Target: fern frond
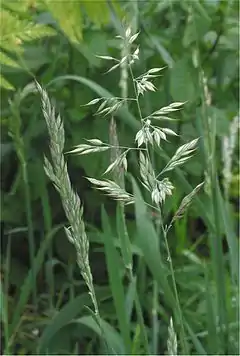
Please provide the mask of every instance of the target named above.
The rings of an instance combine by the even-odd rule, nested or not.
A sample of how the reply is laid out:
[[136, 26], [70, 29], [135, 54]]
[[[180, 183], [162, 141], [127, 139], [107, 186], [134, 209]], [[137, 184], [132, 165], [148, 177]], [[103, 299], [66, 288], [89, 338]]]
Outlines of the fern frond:
[[36, 24], [27, 20], [22, 20], [15, 14], [11, 12], [6, 10], [1, 11], [0, 31], [1, 35], [0, 42], [0, 47], [6, 49], [7, 51], [11, 51], [17, 53], [23, 50], [21, 46], [24, 42], [26, 42], [42, 38], [47, 36], [51, 36], [55, 34], [54, 30], [44, 25], [40, 24]]
[[[2, 9], [0, 16], [0, 65], [3, 65], [15, 68], [21, 68], [21, 64], [7, 53], [12, 53], [13, 55], [18, 56], [23, 52], [23, 44], [30, 41], [39, 39], [56, 34], [54, 30], [50, 28], [45, 25], [40, 24], [36, 24], [26, 19], [22, 19], [19, 15], [11, 10], [6, 9]], [[1, 76], [0, 86], [8, 90], [10, 89], [14, 89], [13, 85], [9, 83], [7, 79]]]
[[20, 65], [6, 54], [2, 51], [0, 51], [0, 63], [1, 65], [5, 65], [11, 67], [19, 68], [20, 66]]
[[8, 81], [7, 82], [6, 78], [1, 75], [0, 76], [0, 86], [8, 90], [13, 90], [15, 89], [12, 84]]
[[[31, 5], [29, 0], [23, 5], [22, 1], [17, 2], [16, 9], [6, 1], [0, 15], [0, 65], [5, 65], [16, 68], [21, 67], [16, 60], [10, 57], [7, 53], [11, 52], [15, 55], [19, 56], [23, 51], [23, 47], [24, 43], [56, 34], [55, 30], [43, 24], [37, 24], [28, 20], [26, 16], [22, 16], [25, 8], [26, 13]], [[71, 42], [78, 43], [82, 40], [82, 25], [84, 14], [98, 26], [108, 23], [110, 18], [110, 9], [107, 0], [89, 2], [82, 0], [59, 0], [57, 1], [47, 0], [37, 1], [35, 6], [37, 6], [41, 3], [42, 7], [45, 11], [48, 10], [58, 23], [61, 29]], [[116, 0], [112, 0], [112, 5], [117, 13], [119, 14], [121, 10]], [[6, 79], [1, 81], [0, 86], [4, 87], [8, 90], [11, 85], [6, 85], [7, 81]]]

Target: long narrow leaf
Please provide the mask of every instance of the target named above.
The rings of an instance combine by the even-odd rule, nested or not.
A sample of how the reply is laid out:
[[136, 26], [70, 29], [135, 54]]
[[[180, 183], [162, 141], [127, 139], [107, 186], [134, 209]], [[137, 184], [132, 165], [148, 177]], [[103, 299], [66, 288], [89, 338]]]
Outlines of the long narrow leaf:
[[125, 294], [122, 280], [120, 274], [121, 267], [118, 254], [115, 246], [113, 236], [109, 222], [108, 217], [103, 207], [102, 212], [102, 220], [104, 233], [103, 235], [106, 258], [110, 285], [116, 310], [116, 313], [121, 334], [124, 340], [125, 347], [128, 354], [131, 350], [130, 329], [130, 325], [127, 319], [125, 307]]
[[[44, 261], [44, 258], [52, 238], [60, 228], [62, 226], [57, 226], [50, 232], [42, 242], [38, 252], [34, 260], [35, 264], [35, 265], [31, 267], [27, 276], [25, 279], [20, 292], [19, 300], [16, 306], [13, 319], [9, 329], [10, 336], [14, 331], [15, 329], [18, 324], [22, 314], [30, 295], [32, 291], [32, 279], [37, 277], [37, 273], [38, 273]], [[35, 273], [34, 275], [32, 274]]]
[[[38, 346], [38, 350], [39, 354], [43, 354], [47, 351], [49, 343], [58, 332], [62, 328], [75, 319], [83, 310], [87, 306], [91, 306], [92, 304], [89, 294], [82, 294], [77, 297], [73, 299], [63, 307], [46, 328], [45, 328], [43, 333], [40, 338]], [[105, 287], [97, 287], [96, 290], [96, 295], [99, 301], [105, 299], [109, 297], [109, 288]]]
[[94, 317], [92, 316], [84, 316], [74, 321], [75, 324], [81, 324], [85, 326], [86, 326], [92, 330], [101, 338], [102, 336], [102, 330], [104, 334], [105, 335], [107, 344], [109, 348], [107, 351], [107, 354], [119, 355], [123, 355], [125, 354], [125, 350], [122, 338], [122, 334], [118, 333], [110, 324], [103, 320], [101, 320], [101, 330], [99, 327], [98, 323]]
[[[74, 75], [63, 75], [65, 76], [60, 76], [54, 79], [48, 83], [48, 87], [49, 86], [59, 81], [73, 80], [81, 84], [85, 85], [91, 89], [95, 92], [100, 96], [106, 98], [114, 98], [114, 95], [96, 83], [86, 78], [80, 76]], [[138, 122], [132, 114], [123, 106], [118, 110], [117, 115], [124, 122], [129, 125], [132, 129], [137, 130], [141, 127], [140, 122]]]

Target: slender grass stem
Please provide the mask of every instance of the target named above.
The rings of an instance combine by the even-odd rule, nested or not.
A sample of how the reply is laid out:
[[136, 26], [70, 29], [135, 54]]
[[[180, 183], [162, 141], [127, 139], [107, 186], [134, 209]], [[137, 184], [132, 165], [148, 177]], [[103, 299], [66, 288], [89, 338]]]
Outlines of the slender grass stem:
[[[147, 355], [151, 353], [150, 352], [148, 344], [148, 336], [146, 330], [143, 314], [141, 305], [137, 289], [135, 295], [135, 303], [136, 311], [138, 319], [143, 340], [143, 342], [142, 340], [143, 346]], [[131, 282], [134, 282], [134, 276], [132, 272], [132, 270], [130, 270], [129, 273], [129, 278]]]
[[[10, 107], [12, 112], [13, 118], [10, 122], [10, 133], [14, 142], [21, 169], [24, 188], [26, 216], [28, 228], [28, 234], [29, 254], [30, 264], [33, 269], [35, 265], [34, 261], [35, 257], [35, 248], [34, 233], [32, 215], [31, 200], [31, 196], [28, 175], [27, 164], [24, 149], [24, 142], [20, 131], [21, 127], [21, 119], [19, 111], [20, 100], [16, 94], [14, 101], [10, 101]], [[33, 288], [33, 303], [36, 308], [37, 306], [37, 290], [36, 281], [34, 277], [32, 282]]]
[[129, 64], [129, 69], [133, 85], [134, 89], [135, 97], [137, 105], [139, 116], [141, 120], [143, 119], [140, 105], [138, 98], [137, 88], [136, 87], [134, 75], [132, 69], [130, 62]]
[[[26, 162], [24, 160], [22, 163], [22, 169], [24, 185], [25, 197], [26, 214], [27, 218], [28, 228], [28, 236], [29, 248], [30, 262], [32, 267], [34, 268], [35, 250], [35, 245], [33, 229], [32, 217], [31, 202], [31, 197], [29, 185], [28, 175]], [[33, 283], [33, 301], [36, 308], [37, 306], [37, 290], [36, 281], [34, 278]], [[33, 270], [33, 274], [34, 276], [34, 272]]]
[[9, 320], [9, 314], [8, 301], [6, 297], [8, 294], [9, 287], [10, 285], [9, 281], [11, 256], [11, 243], [12, 239], [10, 234], [8, 241], [6, 253], [5, 272], [3, 284], [1, 280], [0, 282], [1, 290], [1, 306], [3, 311], [2, 315], [3, 329], [5, 345], [4, 350], [6, 355], [10, 354], [10, 342], [9, 327], [9, 323], [8, 318]]
[[183, 352], [186, 355], [190, 354], [189, 353], [188, 347], [186, 343], [186, 337], [184, 327], [182, 312], [178, 293], [177, 287], [174, 270], [172, 260], [171, 254], [169, 246], [167, 237], [167, 233], [166, 233], [168, 230], [164, 228], [162, 217], [161, 208], [159, 205], [160, 220], [161, 228], [163, 234], [165, 245], [167, 252], [168, 259], [172, 281], [176, 304], [177, 313], [180, 324], [180, 330], [181, 340]]
[[[45, 178], [43, 170], [41, 169], [42, 178], [41, 181], [41, 201], [43, 212], [43, 214], [45, 229], [46, 234], [49, 234], [52, 228], [52, 219], [49, 201], [48, 193], [46, 185], [46, 178]], [[55, 303], [54, 299], [55, 293], [54, 267], [52, 265], [53, 256], [53, 252], [52, 243], [49, 247], [48, 252], [48, 260], [50, 264], [50, 268], [48, 269], [51, 271], [46, 270], [47, 278], [49, 286], [50, 293], [49, 294], [49, 304], [51, 308], [53, 308]]]

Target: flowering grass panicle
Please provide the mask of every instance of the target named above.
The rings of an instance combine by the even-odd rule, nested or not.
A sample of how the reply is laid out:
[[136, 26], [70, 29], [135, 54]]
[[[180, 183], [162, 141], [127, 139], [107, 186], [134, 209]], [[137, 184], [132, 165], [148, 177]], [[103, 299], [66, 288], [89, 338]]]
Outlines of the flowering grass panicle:
[[[130, 150], [137, 150], [138, 156], [139, 173], [143, 187], [146, 188], [149, 193], [153, 208], [159, 210], [159, 215], [161, 218], [161, 227], [168, 254], [168, 261], [170, 261], [170, 267], [176, 301], [177, 314], [181, 325], [181, 341], [184, 353], [187, 353], [187, 347], [185, 341], [185, 335], [183, 323], [182, 313], [179, 300], [170, 251], [167, 238], [167, 234], [173, 223], [176, 219], [181, 217], [190, 204], [194, 196], [199, 190], [203, 183], [199, 185], [189, 194], [184, 198], [172, 221], [169, 226], [164, 227], [162, 219], [162, 206], [168, 196], [172, 195], [174, 185], [167, 176], [159, 178], [175, 168], [182, 165], [191, 158], [197, 147], [198, 139], [193, 140], [180, 146], [172, 157], [163, 168], [160, 173], [156, 173], [156, 168], [153, 163], [152, 158], [156, 147], [162, 148], [162, 142], [168, 142], [168, 136], [178, 136], [174, 131], [168, 127], [159, 127], [159, 122], [170, 121], [174, 120], [168, 115], [181, 109], [184, 103], [180, 102], [171, 103], [167, 106], [160, 108], [143, 118], [140, 102], [141, 96], [148, 91], [156, 91], [156, 87], [152, 81], [159, 76], [159, 72], [164, 68], [153, 68], [138, 77], [134, 76], [133, 68], [139, 57], [140, 50], [139, 46], [134, 46], [134, 43], [138, 37], [139, 33], [133, 34], [130, 27], [125, 32], [125, 36], [117, 36], [127, 48], [120, 60], [116, 58], [108, 56], [99, 56], [102, 60], [114, 61], [114, 65], [107, 71], [110, 72], [120, 67], [127, 66], [135, 95], [129, 98], [124, 97], [108, 98], [97, 98], [90, 101], [86, 106], [99, 105], [96, 114], [110, 117], [112, 121], [120, 108], [127, 102], [136, 105], [141, 124], [141, 129], [135, 134], [135, 147], [116, 147], [118, 144], [118, 140], [105, 143], [98, 139], [88, 140], [88, 144], [79, 144], [71, 153], [82, 155], [98, 152], [102, 152], [110, 149], [118, 153], [103, 173], [104, 175], [117, 171], [125, 172], [128, 170], [127, 155]], [[115, 178], [115, 181], [111, 179], [98, 180], [91, 177], [86, 178], [98, 189], [104, 192], [110, 197], [125, 204], [134, 203], [134, 196], [126, 191], [124, 183], [119, 185], [119, 180]], [[173, 328], [173, 322], [171, 318], [169, 333], [168, 349], [171, 355], [177, 355], [177, 348], [176, 335]], [[116, 132], [116, 125], [114, 129]]]
[[170, 322], [168, 329], [168, 334], [167, 347], [168, 355], [171, 356], [177, 356], [177, 337], [174, 329], [173, 322], [172, 318], [171, 317]]

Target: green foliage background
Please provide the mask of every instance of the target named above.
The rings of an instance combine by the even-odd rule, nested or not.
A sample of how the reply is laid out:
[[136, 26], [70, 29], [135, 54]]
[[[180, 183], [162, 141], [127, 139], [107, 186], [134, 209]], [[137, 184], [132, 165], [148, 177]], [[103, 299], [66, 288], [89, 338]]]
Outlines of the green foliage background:
[[[238, 146], [233, 157], [233, 174], [229, 196], [223, 195], [221, 140], [224, 135], [228, 135], [231, 121], [238, 113], [239, 75], [238, 50], [239, 40], [239, 2], [226, 0], [98, 1], [73, 0], [69, 1], [31, 0], [7, 1], [2, 1], [0, 28], [1, 98], [1, 222], [2, 235], [1, 264], [2, 271], [1, 302], [3, 352], [18, 354], [45, 353], [94, 354], [105, 350], [99, 342], [99, 331], [85, 308], [90, 302], [75, 262], [75, 252], [66, 239], [63, 228], [66, 220], [57, 194], [45, 175], [43, 167], [43, 155], [48, 152], [48, 139], [39, 99], [32, 84], [35, 79], [47, 88], [49, 95], [54, 99], [63, 119], [66, 132], [66, 151], [88, 138], [98, 138], [104, 141], [109, 141], [109, 120], [95, 116], [93, 111], [84, 105], [95, 97], [120, 95], [118, 70], [106, 75], [106, 63], [95, 55], [118, 56], [120, 50], [115, 35], [120, 32], [122, 19], [140, 33], [139, 40], [141, 56], [135, 72], [140, 74], [151, 68], [167, 66], [157, 84], [158, 92], [146, 95], [143, 100], [143, 112], [148, 113], [173, 101], [186, 101], [185, 109], [175, 117], [179, 120], [171, 125], [186, 141], [200, 136], [202, 140], [197, 155], [180, 171], [173, 178], [176, 187], [174, 196], [167, 201], [165, 215], [170, 218], [184, 195], [203, 180], [207, 169], [205, 120], [210, 115], [214, 122], [215, 147], [214, 162], [217, 174], [217, 200], [211, 201], [205, 190], [200, 193], [185, 217], [176, 224], [169, 237], [182, 305], [188, 325], [189, 344], [192, 354], [238, 354], [238, 339], [237, 300], [235, 295], [238, 284], [238, 244], [237, 240], [239, 175], [238, 166]], [[73, 184], [84, 203], [84, 214], [91, 244], [91, 262], [96, 290], [110, 343], [120, 355], [125, 352], [122, 336], [118, 331], [119, 322], [112, 299], [113, 287], [109, 279], [108, 253], [114, 253], [120, 275], [118, 283], [124, 283], [124, 270], [118, 249], [115, 204], [93, 190], [83, 177], [88, 176], [100, 178], [109, 161], [109, 155], [96, 155], [86, 157], [68, 156], [69, 171]], [[158, 265], [151, 265], [151, 247], [145, 257], [138, 244], [141, 228], [134, 211], [129, 208], [125, 216], [132, 245], [132, 253], [136, 258], [137, 286], [149, 339], [151, 340], [152, 279], [158, 279]], [[139, 122], [135, 108], [130, 107], [119, 112], [117, 119], [119, 141], [124, 147], [132, 144]], [[167, 329], [171, 315], [167, 296], [160, 292], [159, 329], [159, 354], [166, 351]], [[144, 353], [138, 320], [135, 315], [131, 318], [132, 354]], [[223, 313], [226, 317], [228, 332], [223, 341], [217, 330], [217, 320]], [[206, 76], [211, 99], [210, 105], [206, 108], [202, 75]], [[133, 286], [125, 286], [127, 310], [131, 310]], [[177, 139], [165, 149], [169, 155], [174, 153], [181, 141]], [[135, 174], [136, 160], [132, 155], [130, 171]], [[162, 158], [156, 157], [156, 165], [162, 166]], [[112, 246], [107, 244], [109, 234], [113, 240]], [[150, 246], [154, 242], [149, 234], [147, 241]], [[108, 218], [101, 212], [103, 203]], [[33, 288], [31, 273], [37, 285]], [[214, 212], [218, 209], [217, 224]], [[163, 268], [162, 273], [169, 273]]]

